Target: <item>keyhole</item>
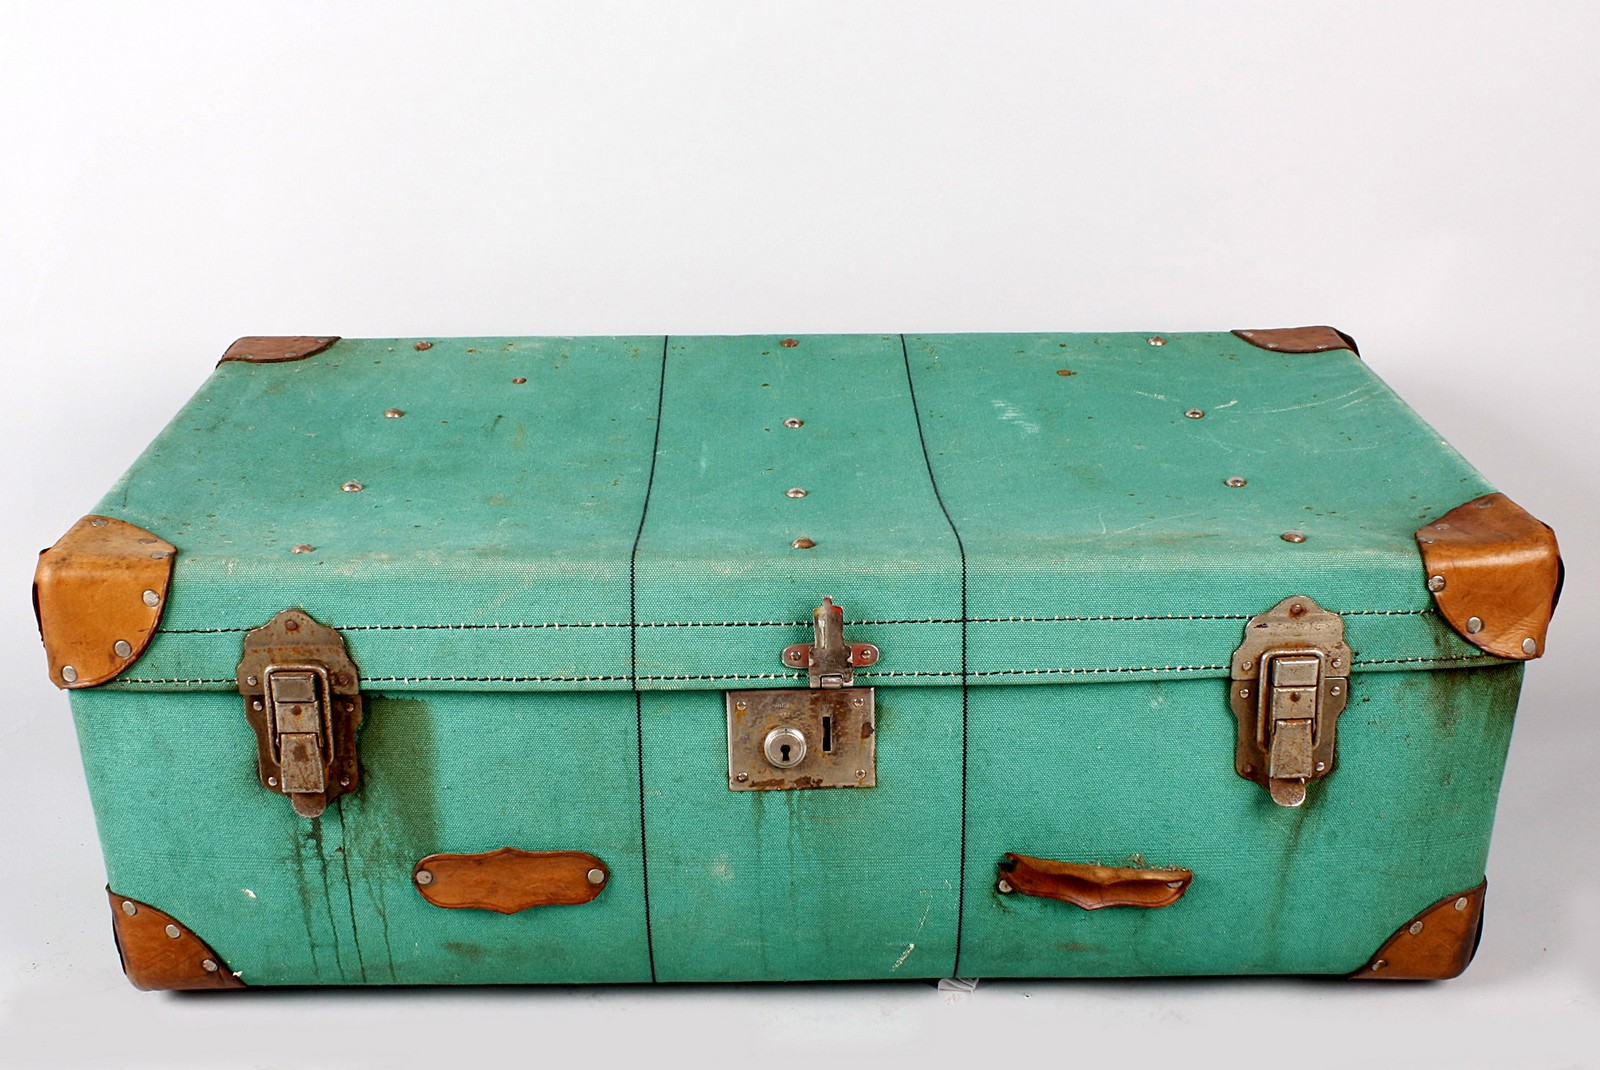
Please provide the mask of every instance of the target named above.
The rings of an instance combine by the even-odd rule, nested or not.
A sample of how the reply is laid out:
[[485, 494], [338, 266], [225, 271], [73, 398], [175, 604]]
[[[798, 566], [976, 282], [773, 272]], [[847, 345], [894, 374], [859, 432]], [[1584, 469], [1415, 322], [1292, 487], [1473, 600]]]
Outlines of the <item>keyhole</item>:
[[781, 761], [785, 763], [789, 762], [792, 748], [790, 744], [786, 743], [781, 745]]
[[763, 746], [763, 751], [769, 763], [778, 768], [788, 768], [798, 765], [805, 759], [807, 751], [807, 742], [802, 732], [790, 726], [782, 726], [774, 729], [767, 734]]

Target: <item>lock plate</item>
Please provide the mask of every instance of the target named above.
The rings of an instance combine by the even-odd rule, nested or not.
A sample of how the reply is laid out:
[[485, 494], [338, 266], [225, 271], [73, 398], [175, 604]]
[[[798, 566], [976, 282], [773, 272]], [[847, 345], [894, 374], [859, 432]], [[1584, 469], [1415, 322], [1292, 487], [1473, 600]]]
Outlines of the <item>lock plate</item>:
[[1277, 804], [1291, 808], [1305, 803], [1308, 783], [1332, 773], [1335, 765], [1335, 733], [1338, 717], [1347, 704], [1352, 653], [1345, 641], [1343, 619], [1305, 596], [1294, 596], [1248, 621], [1243, 641], [1232, 657], [1229, 704], [1238, 721], [1236, 773], [1263, 786]]
[[875, 786], [875, 694], [873, 688], [817, 688], [728, 692], [726, 696], [730, 790], [745, 791]]

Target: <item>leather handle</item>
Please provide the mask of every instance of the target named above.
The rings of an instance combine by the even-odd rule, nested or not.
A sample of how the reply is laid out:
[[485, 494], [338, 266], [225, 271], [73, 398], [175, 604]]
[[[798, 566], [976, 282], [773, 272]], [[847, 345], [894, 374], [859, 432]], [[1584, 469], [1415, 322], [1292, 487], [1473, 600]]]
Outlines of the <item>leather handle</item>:
[[1144, 869], [1065, 862], [1007, 853], [999, 864], [997, 890], [1004, 894], [1014, 893], [1066, 902], [1087, 910], [1118, 906], [1157, 908], [1172, 905], [1185, 894], [1193, 880], [1193, 873], [1186, 869]]
[[585, 852], [569, 851], [532, 852], [507, 846], [494, 851], [476, 854], [439, 853], [427, 856], [415, 864], [411, 878], [422, 897], [435, 906], [447, 909], [481, 909], [509, 915], [540, 906], [584, 904], [599, 896], [611, 874], [601, 859]]

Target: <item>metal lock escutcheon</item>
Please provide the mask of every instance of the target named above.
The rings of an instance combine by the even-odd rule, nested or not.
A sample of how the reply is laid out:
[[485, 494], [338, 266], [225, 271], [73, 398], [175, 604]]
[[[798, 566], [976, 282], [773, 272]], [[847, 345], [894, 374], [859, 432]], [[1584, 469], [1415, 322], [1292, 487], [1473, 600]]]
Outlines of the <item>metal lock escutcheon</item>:
[[1266, 787], [1275, 803], [1288, 807], [1301, 806], [1307, 798], [1307, 783], [1330, 774], [1335, 767], [1336, 720], [1348, 703], [1351, 651], [1345, 640], [1343, 619], [1305, 596], [1293, 596], [1247, 622], [1244, 639], [1232, 657], [1229, 705], [1239, 721], [1235, 768], [1239, 775]]
[[245, 715], [257, 738], [258, 772], [263, 787], [288, 797], [297, 813], [306, 817], [318, 817], [333, 800], [359, 787], [360, 769], [356, 748], [356, 734], [364, 713], [358, 672], [339, 633], [297, 608], [280, 612], [271, 622], [247, 633], [236, 681], [244, 702]]
[[854, 686], [856, 668], [876, 664], [880, 651], [871, 644], [845, 642], [842, 610], [826, 597], [813, 614], [814, 643], [789, 646], [782, 654], [783, 663], [792, 668], [807, 668], [809, 688], [737, 691], [726, 693], [730, 790], [738, 791], [875, 786], [875, 688]]

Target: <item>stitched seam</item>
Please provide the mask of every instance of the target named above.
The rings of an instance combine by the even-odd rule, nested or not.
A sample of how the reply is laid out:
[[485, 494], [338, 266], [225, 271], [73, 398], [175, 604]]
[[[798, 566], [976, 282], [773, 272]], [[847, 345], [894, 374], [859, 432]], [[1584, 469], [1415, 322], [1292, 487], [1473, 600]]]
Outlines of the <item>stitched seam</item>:
[[[809, 627], [810, 621], [705, 621], [699, 622], [546, 622], [428, 624], [342, 625], [337, 629], [342, 632], [371, 631], [471, 631], [592, 629], [618, 628], [639, 629], [779, 627], [796, 629]], [[1249, 614], [1026, 616], [957, 619], [953, 618], [919, 618], [852, 621], [852, 627], [927, 625], [1094, 622], [1213, 621], [1243, 621], [1251, 619]], [[1357, 610], [1339, 611], [1340, 616], [1435, 616], [1435, 609], [1418, 610]], [[253, 629], [240, 628], [159, 629], [160, 635], [243, 634]]]
[[960, 813], [957, 893], [958, 897], [952, 975], [958, 977], [964, 924], [965, 878], [967, 855], [968, 764], [969, 748], [968, 724], [969, 716], [968, 629], [968, 570], [964, 542], [942, 497], [923, 430], [906, 339], [902, 333], [900, 339], [911, 407], [931, 489], [956, 541], [960, 562], [961, 631], [960, 636], [961, 684], [961, 728]]

